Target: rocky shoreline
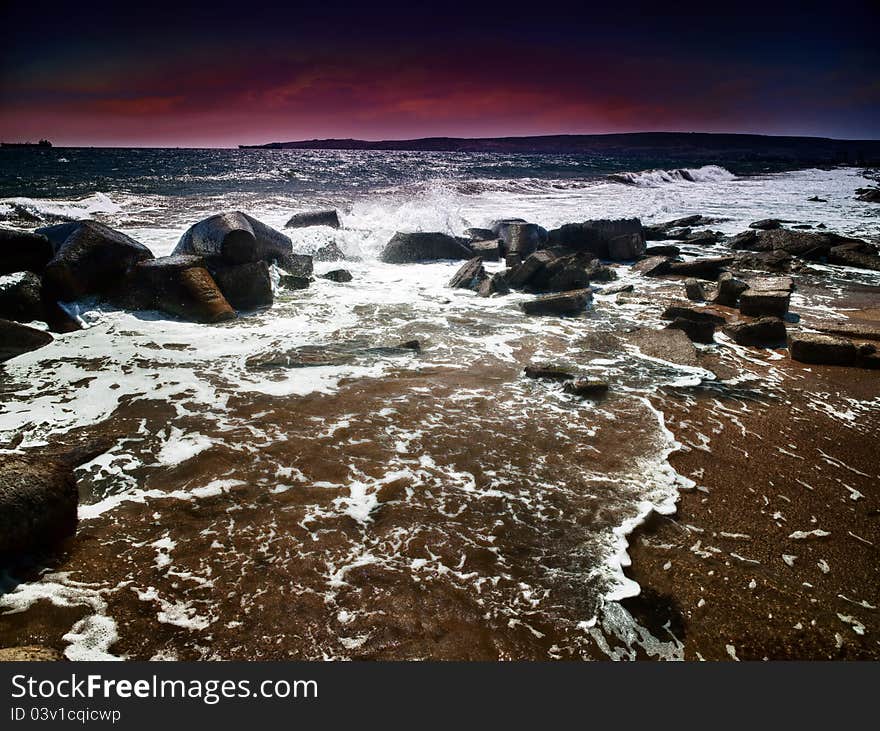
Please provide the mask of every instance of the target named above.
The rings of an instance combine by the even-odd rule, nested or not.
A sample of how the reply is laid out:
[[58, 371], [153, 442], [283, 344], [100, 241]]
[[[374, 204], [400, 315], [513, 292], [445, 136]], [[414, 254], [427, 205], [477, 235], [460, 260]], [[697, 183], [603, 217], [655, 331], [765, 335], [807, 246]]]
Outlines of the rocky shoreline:
[[[732, 383], [756, 363], [780, 373], [779, 399], [739, 394], [735, 385], [722, 397], [737, 403], [757, 397], [763, 409], [719, 420], [717, 393], [663, 389], [652, 401], [683, 448], [669, 459], [674, 468], [699, 486], [683, 493], [676, 518], [652, 518], [631, 540], [632, 566], [628, 573], [644, 590], [622, 605], [655, 636], [680, 642], [688, 659], [736, 659], [880, 656], [877, 639], [877, 528], [876, 448], [880, 435], [872, 423], [849, 425], [814, 407], [815, 401], [877, 400], [880, 332], [880, 287], [860, 286], [834, 295], [848, 318], [817, 316], [793, 295], [809, 300], [829, 265], [880, 272], [877, 245], [825, 231], [809, 231], [768, 218], [729, 238], [711, 229], [712, 219], [696, 215], [646, 227], [637, 218], [576, 222], [550, 230], [521, 219], [504, 219], [460, 237], [438, 232], [396, 233], [379, 258], [389, 264], [462, 260], [448, 287], [495, 299], [517, 292], [518, 317], [578, 317], [592, 307], [629, 306], [655, 310], [664, 328], [645, 327], [614, 335], [614, 350], [632, 347], [653, 358], [712, 371], [720, 384]], [[31, 231], [0, 230], [0, 275], [5, 275], [0, 286], [0, 356], [4, 361], [51, 343], [52, 335], [80, 329], [66, 304], [92, 297], [124, 310], [158, 310], [166, 316], [216, 326], [272, 304], [277, 288], [304, 289], [313, 282], [313, 261], [342, 261], [344, 252], [331, 245], [311, 255], [295, 254], [291, 238], [243, 212], [214, 214], [186, 231], [171, 256], [156, 258], [148, 248], [120, 232], [88, 219]], [[91, 440], [62, 451], [22, 452], [12, 443], [0, 457], [0, 510], [10, 526], [30, 526], [26, 532], [8, 530], [0, 551], [7, 563], [66, 542], [76, 529], [76, 494], [71, 469], [110, 448], [112, 442]], [[603, 400], [616, 385], [557, 363], [536, 360], [525, 367], [524, 378], [561, 383], [565, 393], [576, 399]], [[644, 299], [636, 284], [616, 285], [620, 265], [663, 286], [662, 295]], [[336, 210], [293, 215], [288, 228], [342, 225]], [[702, 345], [729, 342], [737, 363], [703, 352]], [[372, 346], [404, 354], [419, 350], [416, 340]], [[354, 281], [347, 269], [336, 269], [321, 276], [337, 284]], [[804, 476], [819, 468], [833, 471], [816, 485]], [[296, 354], [306, 358], [349, 358], [351, 353]], [[697, 447], [704, 431], [712, 431], [712, 450]], [[725, 254], [700, 255], [705, 246], [726, 247]], [[809, 418], [791, 419], [792, 411], [808, 411]], [[769, 515], [771, 500], [786, 503]], [[43, 320], [46, 330], [23, 324]], [[273, 367], [262, 357], [252, 367]], [[288, 352], [282, 367], [293, 366]]]

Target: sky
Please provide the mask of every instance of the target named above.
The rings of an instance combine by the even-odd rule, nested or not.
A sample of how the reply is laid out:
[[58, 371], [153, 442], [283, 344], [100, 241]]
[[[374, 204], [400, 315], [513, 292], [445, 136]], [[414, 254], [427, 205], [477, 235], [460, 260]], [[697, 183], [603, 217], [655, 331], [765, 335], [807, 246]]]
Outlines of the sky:
[[0, 141], [33, 141], [46, 137], [58, 145], [219, 147], [316, 138], [400, 139], [435, 136], [476, 137], [652, 131], [737, 132], [880, 140], [880, 2], [761, 2], [641, 3], [635, 0], [527, 2], [372, 2], [265, 3], [260, 0], [215, 0], [209, 3], [122, 2], [50, 3], [36, 1], [4, 3], [0, 13], [4, 36], [0, 49]]

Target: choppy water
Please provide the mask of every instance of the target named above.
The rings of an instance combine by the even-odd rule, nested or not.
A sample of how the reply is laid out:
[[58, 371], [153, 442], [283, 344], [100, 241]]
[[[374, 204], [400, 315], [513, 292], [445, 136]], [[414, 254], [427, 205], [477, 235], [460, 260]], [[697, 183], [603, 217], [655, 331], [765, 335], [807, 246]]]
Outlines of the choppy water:
[[[699, 212], [720, 219], [714, 228], [733, 234], [758, 218], [778, 217], [878, 240], [878, 209], [853, 200], [853, 190], [867, 182], [856, 169], [814, 170], [740, 177], [722, 168], [702, 168], [687, 175], [647, 173], [625, 185], [603, 177], [622, 168], [613, 161], [473, 155], [248, 151], [52, 151], [37, 165], [4, 170], [0, 214], [19, 226], [22, 209], [35, 217], [94, 216], [167, 255], [188, 225], [217, 210], [241, 209], [279, 228], [293, 212], [327, 204], [339, 208], [344, 228], [291, 231], [296, 250], [308, 252], [334, 239], [355, 260], [344, 264], [355, 276], [347, 285], [319, 279], [306, 291], [278, 291], [274, 307], [220, 326], [199, 325], [78, 304], [88, 328], [5, 364], [0, 390], [0, 444], [23, 434], [22, 447], [44, 445], [75, 431], [121, 434], [115, 449], [79, 470], [82, 497], [80, 537], [57, 571], [0, 597], [18, 622], [0, 635], [7, 642], [43, 623], [64, 636], [70, 657], [282, 658], [371, 657], [583, 657], [596, 651], [678, 656], [676, 637], [650, 638], [614, 601], [638, 590], [623, 574], [627, 532], [651, 510], [672, 511], [678, 488], [693, 484], [673, 471], [665, 459], [676, 444], [652, 396], [665, 386], [692, 386], [717, 380], [710, 371], [655, 361], [620, 343], [620, 332], [657, 322], [658, 309], [598, 294], [592, 311], [580, 319], [525, 318], [516, 305], [523, 295], [487, 300], [445, 286], [458, 264], [386, 265], [374, 258], [396, 229], [456, 232], [515, 215], [549, 227], [596, 217], [639, 216], [647, 223]], [[575, 401], [556, 386], [522, 378], [522, 366], [541, 359], [560, 362], [611, 381], [612, 394], [601, 402]], [[673, 284], [640, 278], [618, 265], [619, 278], [649, 297], [671, 292]], [[422, 353], [392, 355], [380, 348], [418, 338]], [[710, 352], [737, 363], [744, 353], [722, 339]], [[280, 354], [309, 362], [303, 367], [276, 367], [270, 361]], [[847, 272], [840, 276], [876, 285], [877, 274]], [[316, 263], [317, 274], [341, 265]]]

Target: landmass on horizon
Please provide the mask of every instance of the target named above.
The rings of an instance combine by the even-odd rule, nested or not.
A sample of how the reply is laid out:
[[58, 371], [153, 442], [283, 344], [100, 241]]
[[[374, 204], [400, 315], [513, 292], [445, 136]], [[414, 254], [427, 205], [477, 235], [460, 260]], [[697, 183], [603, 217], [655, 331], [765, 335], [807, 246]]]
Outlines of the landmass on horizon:
[[450, 137], [430, 137], [400, 140], [318, 139], [270, 143], [255, 145], [239, 145], [239, 149], [292, 149], [459, 152], [623, 155], [648, 158], [683, 157], [711, 160], [723, 157], [728, 160], [746, 159], [750, 160], [783, 161], [794, 163], [872, 165], [880, 164], [880, 140], [846, 140], [818, 137], [782, 136], [689, 132], [637, 132], [586, 135], [574, 134], [472, 138]]

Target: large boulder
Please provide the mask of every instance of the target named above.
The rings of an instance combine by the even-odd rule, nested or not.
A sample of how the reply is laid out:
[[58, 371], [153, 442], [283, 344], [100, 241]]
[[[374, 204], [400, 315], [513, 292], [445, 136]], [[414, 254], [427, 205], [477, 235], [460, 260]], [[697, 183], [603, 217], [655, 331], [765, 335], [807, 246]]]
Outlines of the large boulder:
[[273, 305], [274, 299], [271, 278], [268, 264], [264, 261], [257, 261], [234, 265], [216, 266], [211, 268], [211, 273], [219, 289], [229, 304], [237, 310], [252, 310]]
[[353, 281], [353, 275], [347, 270], [343, 269], [337, 269], [335, 270], [331, 270], [320, 276], [320, 278], [338, 283], [345, 283]]
[[297, 277], [308, 278], [312, 275], [314, 270], [313, 257], [310, 255], [287, 253], [275, 260], [276, 265], [288, 274]]
[[45, 235], [52, 245], [55, 253], [53, 257], [46, 265], [43, 275], [43, 286], [51, 298], [63, 301], [73, 301], [89, 295], [101, 295], [113, 289], [132, 267], [143, 261], [154, 257], [148, 248], [124, 234], [96, 221], [84, 220], [39, 229], [38, 233]]
[[667, 256], [652, 256], [636, 262], [632, 267], [632, 270], [646, 276], [659, 276], [668, 273], [670, 264], [672, 263], [671, 257]]
[[490, 297], [494, 295], [502, 296], [510, 293], [510, 289], [503, 272], [498, 272], [483, 279], [480, 283], [477, 290], [478, 295], [482, 297]]
[[719, 257], [699, 257], [689, 261], [676, 262], [676, 261], [669, 262], [666, 272], [669, 274], [713, 280], [717, 279], [724, 269], [734, 263], [736, 257], [730, 256], [723, 256]]
[[270, 262], [281, 259], [290, 254], [292, 250], [292, 242], [287, 236], [246, 214], [237, 211], [216, 214], [195, 224], [183, 234], [173, 253], [175, 255], [195, 255], [204, 257], [210, 266], [216, 264], [241, 264], [262, 261]]
[[45, 319], [41, 292], [42, 288], [42, 282], [40, 277], [32, 272], [28, 271], [0, 277], [0, 318], [22, 322], [27, 322]]
[[546, 249], [542, 249], [529, 255], [524, 261], [508, 270], [506, 274], [507, 283], [511, 288], [520, 289], [527, 287], [530, 283], [543, 269], [557, 258], [554, 253]]
[[53, 338], [49, 333], [8, 320], [0, 319], [0, 363], [22, 354], [45, 346], [52, 342]]
[[483, 264], [483, 259], [478, 256], [469, 260], [457, 271], [448, 284], [449, 288], [464, 289], [477, 291], [482, 283], [487, 277]]
[[786, 343], [786, 327], [784, 321], [775, 317], [764, 317], [749, 321], [741, 321], [729, 324], [721, 329], [724, 333], [738, 344], [746, 346], [767, 347], [780, 347]]
[[676, 230], [681, 230], [685, 229], [689, 231], [690, 227], [711, 225], [715, 223], [714, 219], [709, 218], [699, 214], [695, 214], [662, 223], [652, 224], [644, 227], [644, 235], [647, 240], [666, 240], [676, 238]]
[[548, 240], [548, 232], [542, 227], [536, 224], [519, 221], [506, 221], [493, 223], [493, 230], [502, 242], [505, 253], [509, 256], [518, 256], [523, 259], [546, 245]]
[[742, 314], [754, 317], [769, 316], [783, 318], [788, 313], [790, 293], [784, 290], [763, 290], [750, 288], [742, 292], [739, 301], [739, 309]]
[[803, 363], [812, 364], [851, 366], [855, 364], [858, 356], [858, 349], [852, 341], [831, 335], [808, 333], [800, 333], [789, 336], [789, 351], [792, 359]]
[[188, 255], [177, 255], [144, 261], [135, 266], [118, 293], [110, 298], [118, 305], [130, 309], [159, 310], [189, 321], [205, 323], [212, 323], [234, 319], [236, 314], [206, 268], [204, 260], [200, 257]]
[[750, 229], [767, 230], [773, 230], [782, 228], [782, 221], [779, 219], [774, 219], [764, 219], [750, 223], [749, 226]]
[[347, 259], [341, 248], [335, 242], [331, 242], [317, 249], [313, 255], [313, 259], [320, 262], [341, 261]]
[[592, 297], [591, 289], [582, 289], [563, 293], [540, 296], [521, 303], [520, 307], [528, 315], [575, 315], [585, 310]]
[[590, 285], [591, 275], [596, 275], [596, 270], [593, 265], [598, 264], [598, 260], [589, 258], [590, 254], [573, 254], [556, 258], [548, 263], [532, 277], [528, 284], [530, 290], [544, 293], [560, 292], [583, 289]]
[[471, 241], [470, 246], [474, 254], [480, 257], [485, 261], [499, 261], [501, 257], [503, 243], [501, 239], [487, 239], [489, 240]]
[[687, 278], [684, 283], [686, 296], [689, 300], [696, 301], [705, 301], [707, 298], [706, 292], [701, 282], [695, 278]]
[[718, 287], [713, 302], [716, 304], [729, 307], [736, 307], [739, 300], [740, 295], [749, 288], [748, 284], [736, 278], [730, 272], [725, 272], [718, 277]]
[[880, 188], [872, 187], [864, 188], [857, 189], [856, 199], [863, 202], [867, 202], [880, 203]]
[[87, 462], [109, 449], [113, 442], [99, 441], [61, 454], [55, 453], [11, 454], [0, 455], [0, 565], [11, 563], [25, 555], [51, 548], [74, 534], [77, 526], [78, 493], [73, 468]]
[[422, 261], [454, 259], [469, 259], [473, 257], [473, 252], [465, 245], [465, 241], [440, 232], [419, 232], [407, 233], [397, 232], [385, 247], [380, 256], [380, 260], [386, 263], [412, 263]]
[[340, 223], [337, 211], [334, 209], [328, 209], [324, 210], [320, 210], [297, 213], [290, 218], [285, 225], [286, 228], [299, 228], [317, 226], [327, 226], [336, 229], [340, 228]]
[[715, 325], [721, 325], [726, 322], [726, 318], [723, 312], [717, 310], [710, 307], [704, 307], [687, 304], [674, 304], [667, 307], [662, 314], [662, 318], [668, 320], [672, 320], [680, 318], [688, 319], [694, 321], [711, 323]]
[[695, 320], [682, 317], [675, 317], [666, 327], [667, 329], [680, 330], [684, 332], [691, 341], [708, 344], [714, 342], [715, 323], [705, 320]]
[[[595, 220], [578, 223], [566, 224], [559, 228], [550, 231], [548, 237], [549, 245], [562, 246], [578, 251], [589, 252], [600, 258], [607, 259], [612, 258], [611, 241], [619, 239], [613, 248], [615, 256], [624, 255], [622, 259], [630, 259], [644, 254], [646, 248], [643, 228], [638, 218], [613, 220]], [[618, 237], [631, 237], [625, 240]]]
[[880, 257], [873, 248], [868, 245], [851, 243], [832, 247], [828, 254], [828, 261], [835, 264], [876, 271], [880, 271]]
[[27, 232], [4, 228], [0, 228], [0, 275], [26, 271], [41, 273], [54, 254], [53, 247], [46, 236], [38, 233]]

